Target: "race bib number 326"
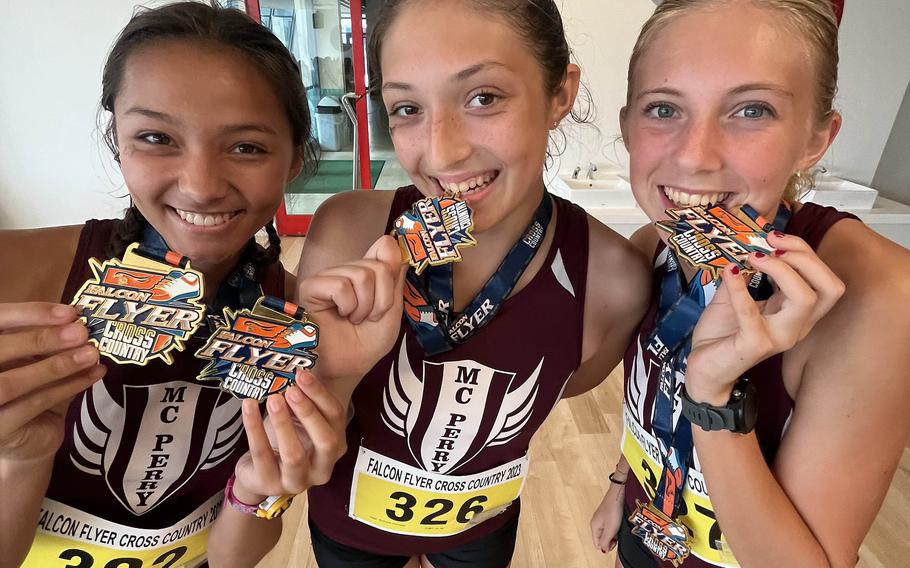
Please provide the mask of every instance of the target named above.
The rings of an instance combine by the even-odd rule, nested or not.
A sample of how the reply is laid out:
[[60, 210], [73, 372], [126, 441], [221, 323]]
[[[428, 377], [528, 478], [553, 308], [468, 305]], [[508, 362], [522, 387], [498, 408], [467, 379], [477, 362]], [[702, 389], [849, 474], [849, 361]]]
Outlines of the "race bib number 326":
[[354, 472], [349, 509], [351, 517], [379, 529], [393, 533], [429, 537], [443, 537], [457, 534], [505, 510], [520, 494], [526, 479], [529, 461], [526, 456], [484, 472], [463, 476], [434, 474], [383, 456], [361, 446]]

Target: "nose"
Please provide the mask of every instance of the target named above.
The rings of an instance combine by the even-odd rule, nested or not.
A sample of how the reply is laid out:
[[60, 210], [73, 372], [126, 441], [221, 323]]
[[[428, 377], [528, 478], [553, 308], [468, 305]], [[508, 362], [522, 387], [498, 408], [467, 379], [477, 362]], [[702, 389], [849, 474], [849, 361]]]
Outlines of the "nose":
[[180, 166], [179, 183], [180, 192], [196, 203], [203, 203], [215, 201], [227, 196], [229, 185], [221, 174], [222, 168], [219, 167], [217, 157], [211, 153], [200, 151], [187, 153]]
[[686, 126], [680, 131], [676, 153], [677, 162], [682, 172], [688, 174], [696, 174], [716, 171], [720, 169], [723, 163], [722, 156], [723, 139], [724, 133], [717, 123], [710, 117], [697, 117], [690, 120]]
[[445, 171], [453, 169], [466, 160], [471, 154], [471, 145], [466, 130], [466, 125], [456, 112], [444, 111], [435, 114], [431, 120], [427, 152], [429, 157], [428, 164], [434, 171]]

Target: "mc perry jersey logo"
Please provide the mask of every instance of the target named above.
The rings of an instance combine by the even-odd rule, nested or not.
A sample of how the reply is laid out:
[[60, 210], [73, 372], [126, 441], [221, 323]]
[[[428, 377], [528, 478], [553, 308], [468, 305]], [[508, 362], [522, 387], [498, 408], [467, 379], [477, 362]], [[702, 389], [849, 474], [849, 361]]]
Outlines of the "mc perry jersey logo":
[[446, 474], [454, 472], [489, 446], [504, 444], [519, 435], [532, 414], [539, 387], [539, 377], [543, 364], [543, 358], [531, 375], [523, 380], [514, 373], [494, 369], [473, 361], [423, 362], [421, 377], [415, 374], [408, 359], [406, 341], [402, 342], [396, 370], [393, 366], [384, 394], [383, 419], [389, 428], [407, 439], [410, 452], [419, 465], [428, 472]]

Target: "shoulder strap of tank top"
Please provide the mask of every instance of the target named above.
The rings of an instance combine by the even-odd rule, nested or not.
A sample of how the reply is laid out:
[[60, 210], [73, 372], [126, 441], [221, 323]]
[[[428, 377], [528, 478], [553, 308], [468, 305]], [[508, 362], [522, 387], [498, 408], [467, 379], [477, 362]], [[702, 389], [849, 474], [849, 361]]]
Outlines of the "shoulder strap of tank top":
[[581, 207], [560, 197], [551, 194], [556, 206], [556, 225], [554, 238], [544, 265], [545, 270], [552, 267], [558, 253], [567, 275], [575, 292], [575, 296], [582, 307], [585, 301], [589, 252], [589, 230], [587, 214]]
[[801, 206], [793, 216], [787, 228], [787, 233], [798, 236], [804, 240], [815, 250], [817, 249], [828, 230], [837, 222], [846, 219], [860, 220], [855, 215], [840, 211], [832, 207], [822, 206], [812, 203], [806, 203]]
[[84, 283], [88, 276], [88, 259], [92, 257], [102, 258], [108, 242], [113, 231], [116, 220], [97, 220], [93, 219], [87, 221], [82, 229], [61, 299], [61, 303], [70, 303], [79, 287]]

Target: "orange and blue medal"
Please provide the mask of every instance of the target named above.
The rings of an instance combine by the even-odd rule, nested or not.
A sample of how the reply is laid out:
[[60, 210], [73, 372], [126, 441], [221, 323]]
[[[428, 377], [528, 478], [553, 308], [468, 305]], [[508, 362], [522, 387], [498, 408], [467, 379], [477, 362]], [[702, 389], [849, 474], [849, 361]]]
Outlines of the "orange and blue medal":
[[292, 303], [270, 296], [259, 299], [252, 309], [233, 310], [225, 307], [223, 322], [211, 335], [205, 345], [196, 352], [195, 357], [210, 361], [196, 379], [218, 381], [221, 388], [238, 398], [251, 398], [263, 402], [269, 395], [281, 393], [294, 384], [297, 369], [311, 369], [315, 364], [318, 355], [313, 351], [318, 345], [318, 327], [308, 319], [304, 310]]
[[468, 203], [454, 196], [425, 198], [418, 201], [395, 221], [393, 233], [397, 238], [404, 254], [418, 276], [429, 266], [439, 266], [462, 260], [460, 248], [475, 246], [476, 242], [471, 233], [473, 229], [473, 213]]
[[[772, 230], [784, 230], [790, 218], [789, 206], [781, 204], [773, 225], [764, 220], [755, 210], [747, 205], [731, 212], [721, 206], [680, 208], [666, 211], [673, 221], [656, 223], [658, 228], [671, 233], [665, 270], [661, 283], [657, 322], [648, 344], [648, 351], [654, 353], [661, 365], [651, 419], [651, 427], [657, 440], [662, 461], [662, 469], [652, 503], [640, 503], [629, 518], [633, 533], [655, 557], [679, 566], [691, 552], [691, 532], [679, 520], [683, 504], [683, 493], [694, 452], [691, 424], [679, 411], [678, 394], [682, 386], [686, 370], [686, 360], [691, 348], [691, 335], [698, 320], [717, 288], [719, 275], [727, 264], [734, 264], [744, 270], [750, 270], [746, 263], [749, 252], [771, 253], [774, 249], [767, 243], [767, 233]], [[756, 273], [750, 284], [750, 293], [756, 298], [770, 295], [770, 285], [761, 273]], [[686, 288], [679, 257], [699, 270]]]
[[477, 244], [470, 232], [473, 222], [470, 207], [457, 197], [427, 198], [419, 201], [395, 221], [395, 233], [412, 267], [407, 273], [404, 294], [405, 314], [417, 340], [426, 354], [431, 356], [448, 351], [466, 341], [492, 320], [542, 244], [552, 213], [551, 197], [544, 191], [539, 205], [524, 232], [506, 255], [499, 267], [474, 298], [461, 313], [453, 313], [453, 263], [462, 260], [459, 248]]
[[133, 242], [127, 249], [122, 258], [100, 262], [92, 257], [89, 262], [93, 275], [77, 292], [72, 303], [78, 310], [89, 331], [89, 341], [96, 345], [102, 355], [120, 364], [146, 365], [157, 358], [169, 364], [173, 361], [173, 352], [184, 350], [185, 342], [199, 329], [206, 308], [201, 302], [204, 293], [202, 274], [192, 269], [188, 259], [170, 251], [160, 252]]

